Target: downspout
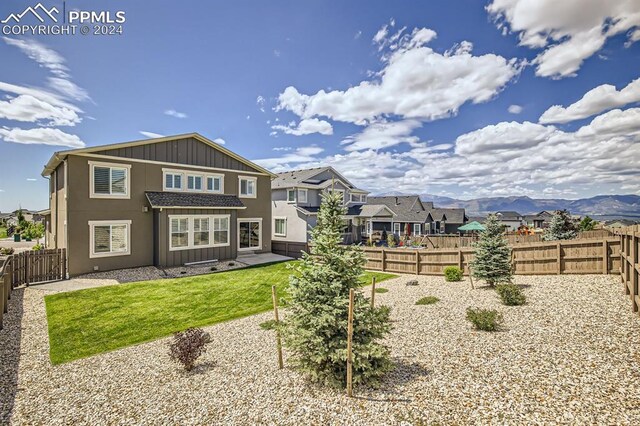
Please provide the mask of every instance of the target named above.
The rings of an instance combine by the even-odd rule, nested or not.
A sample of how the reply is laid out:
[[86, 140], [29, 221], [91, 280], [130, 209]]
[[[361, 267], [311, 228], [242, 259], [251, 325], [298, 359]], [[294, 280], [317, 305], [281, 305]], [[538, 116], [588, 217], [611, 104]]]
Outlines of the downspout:
[[68, 195], [69, 191], [68, 172], [68, 156], [63, 160], [64, 168], [64, 191], [65, 209], [66, 215], [64, 223], [67, 226], [64, 226], [64, 239], [66, 251], [66, 268], [67, 274], [66, 279], [69, 279], [69, 263], [70, 253], [68, 241], [69, 215]]

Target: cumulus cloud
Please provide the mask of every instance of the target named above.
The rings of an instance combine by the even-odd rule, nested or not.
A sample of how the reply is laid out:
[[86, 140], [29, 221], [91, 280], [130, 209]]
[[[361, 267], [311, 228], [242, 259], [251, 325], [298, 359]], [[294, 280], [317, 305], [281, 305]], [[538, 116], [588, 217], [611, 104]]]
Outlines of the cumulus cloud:
[[601, 49], [608, 38], [632, 30], [628, 35], [627, 46], [640, 39], [637, 28], [640, 24], [640, 8], [637, 0], [494, 0], [486, 7], [489, 14], [496, 20], [498, 27], [505, 33], [511, 32], [518, 33], [520, 45], [535, 49], [544, 49], [533, 62], [537, 67], [536, 72], [538, 76], [558, 78], [574, 76], [585, 60]]
[[0, 101], [0, 118], [17, 121], [37, 123], [39, 122], [48, 126], [72, 126], [82, 121], [76, 110], [63, 106], [53, 105], [29, 94], [25, 94], [11, 98], [7, 101]]
[[565, 108], [560, 105], [554, 105], [545, 111], [539, 119], [540, 123], [565, 123], [586, 118], [614, 108], [624, 106], [631, 103], [640, 102], [640, 78], [633, 81], [619, 91], [613, 85], [605, 84], [596, 87], [587, 92], [581, 99]]
[[[390, 44], [382, 59], [384, 67], [373, 79], [364, 81], [346, 90], [320, 91], [312, 95], [302, 94], [294, 86], [289, 86], [279, 95], [276, 111], [290, 111], [303, 119], [326, 117], [333, 120], [364, 125], [382, 120], [390, 116], [427, 121], [448, 117], [456, 114], [461, 106], [467, 102], [478, 103], [489, 101], [510, 81], [519, 73], [520, 65], [515, 59], [508, 60], [496, 54], [472, 55], [470, 43], [445, 53], [439, 53], [426, 46], [437, 34], [428, 28], [416, 28], [411, 33], [402, 35], [395, 43]], [[386, 45], [385, 40], [389, 40], [388, 33], [382, 30], [374, 39]]]
[[404, 143], [414, 143], [419, 141], [419, 138], [410, 134], [417, 128], [421, 126], [421, 122], [417, 120], [403, 120], [403, 121], [375, 123], [365, 128], [362, 132], [349, 136], [340, 143], [345, 146], [345, 151], [359, 151], [369, 149], [374, 149], [374, 150], [387, 148]]
[[169, 109], [164, 111], [164, 114], [170, 116], [181, 119], [187, 118], [189, 116], [185, 113], [176, 111], [175, 109]]
[[71, 148], [82, 148], [86, 145], [78, 136], [66, 133], [58, 129], [48, 128], [35, 128], [31, 129], [9, 128], [0, 128], [0, 138], [6, 142], [22, 144], [37, 144], [59, 146], [63, 146]]
[[268, 158], [255, 160], [256, 163], [264, 167], [273, 171], [278, 171], [290, 169], [296, 164], [314, 161], [317, 155], [323, 152], [323, 148], [313, 145], [312, 146], [300, 147], [293, 151], [275, 158]]
[[148, 138], [160, 138], [166, 136], [164, 135], [152, 132], [144, 131], [139, 131], [140, 134]]
[[225, 145], [226, 143], [227, 142], [223, 139], [221, 138], [217, 138], [212, 141], [220, 145]]
[[333, 135], [333, 127], [329, 122], [313, 118], [301, 120], [298, 124], [292, 122], [287, 125], [276, 125], [272, 126], [272, 130], [281, 131], [287, 134], [296, 135], [294, 136], [306, 135], [315, 133], [319, 133], [323, 135]]
[[522, 112], [523, 108], [522, 106], [514, 104], [513, 104], [508, 107], [508, 112], [512, 114], [519, 114]]

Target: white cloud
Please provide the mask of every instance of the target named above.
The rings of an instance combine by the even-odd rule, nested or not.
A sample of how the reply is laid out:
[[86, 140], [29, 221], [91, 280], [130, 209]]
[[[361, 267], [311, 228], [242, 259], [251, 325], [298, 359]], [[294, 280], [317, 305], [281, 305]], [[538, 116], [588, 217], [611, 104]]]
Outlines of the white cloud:
[[227, 142], [223, 139], [221, 138], [217, 138], [212, 141], [220, 145], [225, 145], [226, 143]]
[[423, 120], [434, 120], [455, 115], [465, 102], [480, 103], [489, 101], [513, 78], [519, 73], [519, 65], [516, 60], [509, 60], [494, 54], [473, 56], [467, 47], [443, 54], [437, 52], [424, 45], [435, 37], [435, 32], [427, 28], [416, 29], [412, 33], [403, 35], [383, 58], [384, 67], [378, 74], [381, 79], [365, 81], [344, 91], [335, 90], [328, 92], [321, 90], [313, 95], [301, 94], [295, 87], [289, 86], [279, 96], [276, 111], [288, 110], [302, 118], [325, 117], [335, 120], [363, 125], [392, 115]]
[[326, 121], [313, 118], [301, 120], [296, 126], [295, 122], [292, 122], [287, 125], [276, 125], [272, 126], [272, 129], [281, 131], [287, 134], [296, 135], [294, 136], [306, 135], [315, 133], [319, 133], [323, 135], [333, 135], [333, 129], [330, 123]]
[[565, 123], [589, 117], [614, 108], [619, 107], [636, 102], [640, 102], [640, 78], [633, 81], [619, 91], [613, 85], [605, 84], [596, 87], [587, 92], [581, 99], [565, 108], [559, 105], [555, 105], [546, 110], [539, 119], [540, 123]]
[[295, 151], [282, 155], [276, 158], [268, 158], [255, 160], [256, 163], [266, 168], [274, 171], [278, 171], [286, 169], [290, 169], [293, 164], [297, 164], [316, 160], [316, 156], [324, 151], [324, 148], [313, 145], [311, 146], [296, 148]]
[[517, 153], [517, 150], [531, 148], [547, 140], [553, 134], [558, 131], [552, 126], [548, 127], [526, 121], [522, 123], [516, 122], [502, 122], [495, 125], [491, 125], [459, 136], [456, 140], [456, 148], [455, 152], [460, 155], [470, 156], [476, 154], [490, 152], [493, 154], [500, 151], [505, 151]]
[[26, 87], [12, 84], [0, 81], [0, 91], [20, 95], [28, 95], [55, 106], [72, 110], [78, 113], [83, 112], [80, 108], [59, 96], [44, 89], [31, 87]]
[[[520, 45], [536, 49], [544, 49], [534, 62], [537, 66], [536, 74], [545, 77], [561, 78], [575, 75], [585, 60], [601, 49], [608, 38], [635, 28], [640, 25], [640, 8], [637, 0], [493, 0], [487, 7], [487, 11], [496, 21], [500, 29], [518, 33], [520, 41]], [[637, 28], [628, 34], [628, 44], [638, 40], [640, 36]]]
[[25, 94], [10, 99], [7, 101], [0, 101], [0, 118], [17, 121], [34, 123], [38, 122], [50, 126], [73, 126], [82, 121], [75, 110], [62, 106], [56, 106], [41, 100], [31, 95]]
[[25, 180], [32, 182], [34, 182], [38, 180], [34, 178], [33, 178], [28, 178]]
[[166, 136], [164, 135], [152, 132], [144, 131], [139, 131], [140, 134], [148, 138], [160, 138]]
[[7, 44], [17, 47], [31, 59], [37, 62], [41, 66], [50, 70], [51, 72], [59, 77], [68, 78], [68, 69], [65, 64], [65, 59], [55, 51], [47, 47], [33, 39], [28, 40], [22, 39], [14, 39], [6, 37], [2, 37]]
[[264, 109], [265, 101], [266, 101], [264, 97], [260, 95], [259, 95], [256, 100], [256, 103], [259, 108], [261, 112], [265, 112], [265, 107]]
[[360, 29], [359, 32], [358, 30], [354, 36], [354, 40], [355, 38], [356, 40], [360, 38], [362, 34], [362, 32]]
[[287, 147], [275, 147], [271, 149], [274, 151], [290, 151], [294, 148], [290, 147], [286, 146]]
[[57, 77], [49, 77], [49, 86], [66, 97], [73, 99], [77, 101], [86, 101], [91, 100], [86, 90], [76, 85], [76, 84], [69, 80]]
[[66, 133], [58, 129], [48, 128], [35, 128], [31, 129], [9, 128], [0, 128], [0, 138], [7, 142], [23, 144], [38, 144], [58, 146], [63, 146], [73, 148], [82, 148], [86, 145], [78, 136]]
[[189, 116], [185, 113], [176, 111], [177, 110], [171, 109], [169, 109], [164, 111], [164, 114], [170, 116], [181, 119], [187, 118]]
[[508, 107], [508, 112], [512, 114], [519, 114], [522, 112], [523, 108], [522, 106], [514, 104], [513, 104]]
[[421, 122], [417, 120], [402, 120], [404, 121], [374, 123], [367, 127], [360, 133], [349, 136], [340, 143], [345, 146], [345, 151], [358, 151], [370, 149], [378, 150], [388, 148], [403, 143], [415, 143], [419, 141], [419, 138], [411, 135], [413, 131], [421, 126]]

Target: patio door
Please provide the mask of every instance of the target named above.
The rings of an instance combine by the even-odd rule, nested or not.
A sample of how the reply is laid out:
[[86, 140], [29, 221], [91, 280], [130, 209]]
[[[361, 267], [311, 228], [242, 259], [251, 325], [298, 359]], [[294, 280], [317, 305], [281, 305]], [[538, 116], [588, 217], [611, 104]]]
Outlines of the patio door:
[[262, 234], [261, 231], [262, 219], [238, 219], [238, 250], [258, 250], [262, 248], [261, 239]]

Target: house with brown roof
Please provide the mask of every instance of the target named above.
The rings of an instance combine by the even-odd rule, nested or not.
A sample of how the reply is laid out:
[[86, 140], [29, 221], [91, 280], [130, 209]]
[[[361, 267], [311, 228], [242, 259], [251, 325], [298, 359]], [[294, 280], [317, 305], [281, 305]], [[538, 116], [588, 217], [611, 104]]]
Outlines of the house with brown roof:
[[235, 259], [239, 254], [271, 252], [271, 179], [275, 177], [271, 172], [197, 133], [180, 135], [56, 152], [51, 158], [41, 174], [50, 180], [50, 206], [46, 222], [47, 243], [50, 248], [66, 248], [68, 252], [68, 271], [71, 276], [90, 272], [152, 265], [166, 267], [219, 260]]

